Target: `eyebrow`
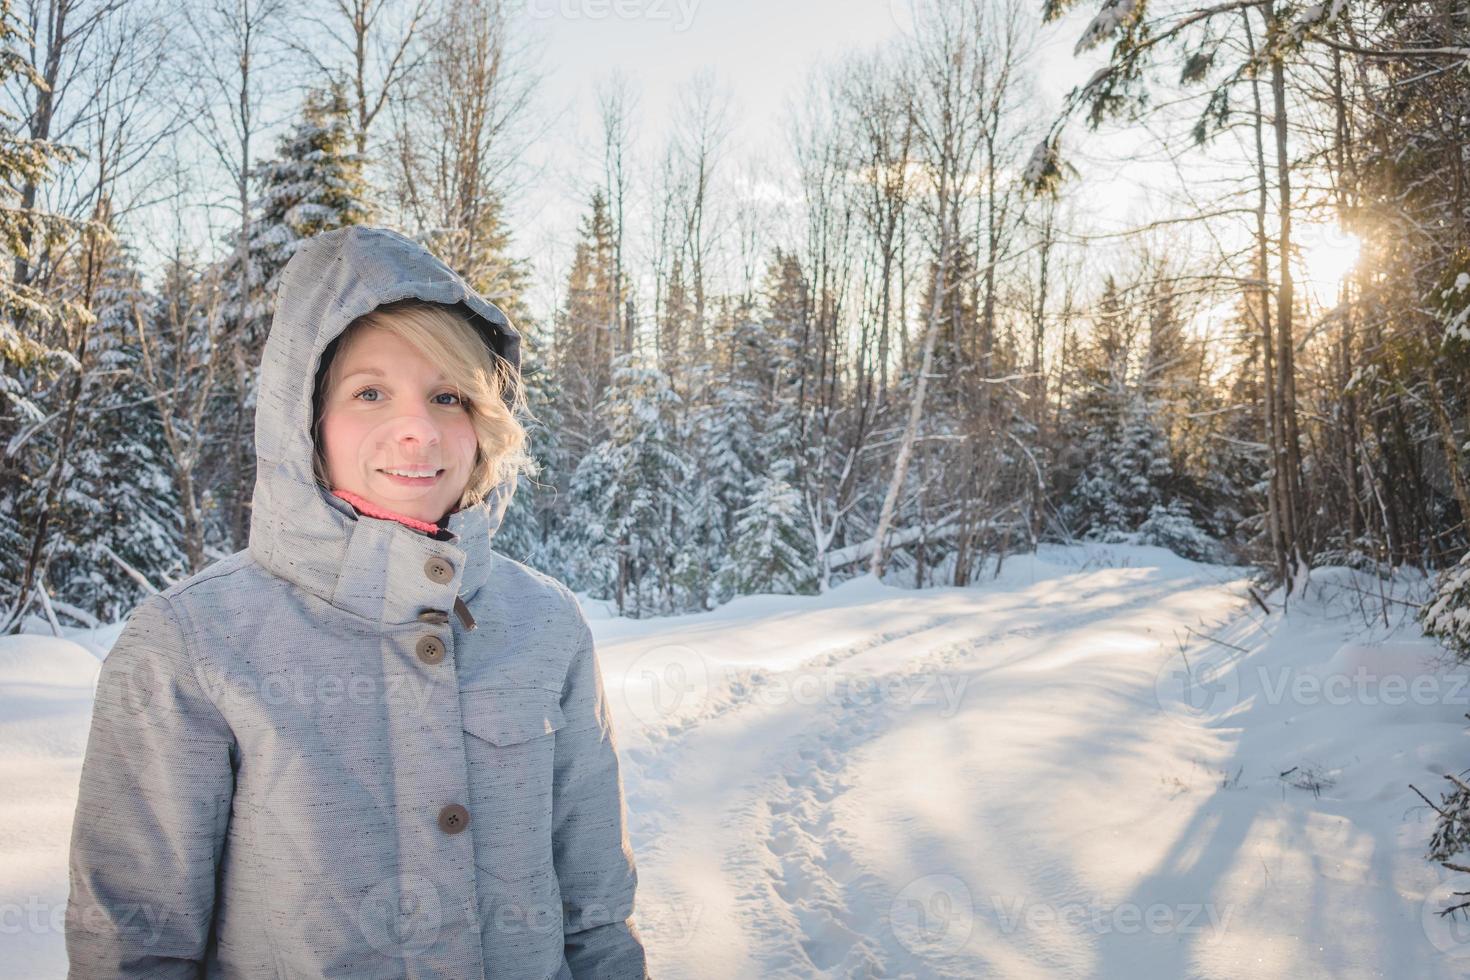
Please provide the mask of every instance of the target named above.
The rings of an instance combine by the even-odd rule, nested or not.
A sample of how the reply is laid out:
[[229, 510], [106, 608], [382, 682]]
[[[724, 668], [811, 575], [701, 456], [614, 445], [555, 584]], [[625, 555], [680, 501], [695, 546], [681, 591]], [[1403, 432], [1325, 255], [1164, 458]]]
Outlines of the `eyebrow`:
[[[355, 370], [342, 376], [343, 380], [359, 375], [369, 375], [379, 377], [386, 377], [385, 373], [380, 369], [371, 367], [368, 367]], [[434, 380], [436, 383], [447, 380], [444, 374], [441, 371]]]

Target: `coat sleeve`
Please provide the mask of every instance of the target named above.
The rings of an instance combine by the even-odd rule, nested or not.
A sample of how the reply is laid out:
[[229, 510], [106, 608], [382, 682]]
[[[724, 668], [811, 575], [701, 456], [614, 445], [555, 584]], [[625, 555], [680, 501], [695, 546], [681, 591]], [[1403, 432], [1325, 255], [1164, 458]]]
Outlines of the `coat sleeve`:
[[582, 616], [582, 637], [570, 667], [561, 700], [565, 724], [556, 734], [553, 804], [553, 846], [555, 866], [563, 902], [565, 955], [574, 977], [613, 980], [647, 977], [645, 951], [633, 917], [636, 869], [627, 831], [625, 801], [614, 736], [601, 671], [590, 628]]
[[213, 922], [217, 877], [234, 791], [234, 735], [201, 681], [168, 598], [153, 595], [136, 609], [101, 666], [71, 837], [69, 863], [70, 891], [64, 928], [71, 978], [201, 977]]

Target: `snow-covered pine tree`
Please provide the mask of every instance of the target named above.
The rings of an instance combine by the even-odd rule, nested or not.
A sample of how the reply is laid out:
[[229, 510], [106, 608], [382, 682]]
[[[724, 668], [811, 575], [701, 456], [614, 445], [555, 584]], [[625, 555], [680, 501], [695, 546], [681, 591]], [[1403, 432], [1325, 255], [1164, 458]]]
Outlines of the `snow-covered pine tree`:
[[222, 376], [233, 368], [233, 353], [220, 323], [226, 288], [219, 280], [221, 265], [201, 262], [178, 247], [166, 262], [146, 308], [134, 316], [134, 337], [148, 352], [133, 362], [134, 375], [146, 391], [147, 402], [166, 448], [165, 462], [177, 508], [173, 513], [186, 557], [186, 571], [197, 571], [232, 543], [230, 509], [222, 505], [219, 488], [231, 488], [235, 419], [232, 411], [221, 411], [218, 390]]
[[1246, 301], [1242, 300], [1230, 321], [1234, 367], [1227, 386], [1220, 392], [1211, 394], [1213, 401], [1191, 409], [1209, 421], [1204, 428], [1194, 467], [1203, 505], [1202, 525], [1215, 539], [1258, 554], [1262, 562], [1268, 561], [1272, 547], [1266, 536], [1267, 447], [1263, 439], [1265, 428], [1261, 337]]
[[66, 533], [58, 535], [49, 565], [48, 584], [65, 604], [104, 623], [118, 621], [153, 590], [181, 577], [188, 567], [177, 517], [178, 504], [156, 411], [138, 374], [139, 347], [135, 318], [151, 305], [132, 249], [116, 239], [106, 248], [92, 305], [96, 319], [92, 344], [92, 373], [81, 401], [77, 443], [70, 454], [58, 521]]
[[258, 188], [250, 248], [254, 269], [263, 290], [250, 316], [269, 318], [281, 271], [303, 241], [328, 230], [373, 221], [369, 190], [363, 176], [365, 161], [356, 151], [350, 105], [342, 81], [334, 80], [327, 88], [308, 91], [297, 122], [280, 138], [275, 158], [259, 163], [254, 174]]
[[623, 297], [613, 297], [613, 252], [612, 227], [601, 190], [594, 193], [582, 222], [566, 284], [565, 300], [555, 320], [553, 358], [557, 378], [558, 412], [562, 427], [560, 438], [573, 463], [608, 435], [608, 426], [599, 409], [611, 380], [616, 344], [615, 330]]
[[[609, 428], [601, 409], [610, 383], [614, 353], [620, 343], [615, 330], [618, 306], [627, 296], [614, 296], [614, 229], [601, 191], [594, 192], [579, 229], [561, 308], [555, 313], [549, 336], [523, 324], [523, 359], [529, 407], [538, 420], [532, 433], [532, 451], [542, 468], [538, 481], [522, 480], [506, 522], [516, 546], [580, 590], [604, 581], [605, 570], [597, 567], [598, 560], [582, 552], [588, 537], [578, 531], [570, 518], [574, 503], [569, 490], [578, 467], [608, 436]], [[497, 539], [497, 548], [507, 549], [511, 544]]]
[[801, 337], [807, 311], [808, 287], [797, 255], [777, 249], [767, 266], [762, 291], [765, 309], [760, 323], [745, 322], [725, 344], [731, 379], [721, 397], [727, 400], [731, 417], [743, 412], [744, 433], [729, 432], [724, 480], [741, 482], [738, 493], [726, 493], [727, 519], [726, 544], [716, 565], [716, 594], [722, 602], [746, 592], [798, 593], [819, 591], [822, 575], [817, 557], [817, 539], [806, 500], [813, 491], [803, 481], [815, 468], [807, 464], [801, 438], [800, 398], [803, 374]]
[[1457, 564], [1438, 572], [1430, 599], [1416, 611], [1416, 616], [1425, 635], [1437, 639], [1461, 661], [1470, 662], [1470, 551]]
[[790, 466], [786, 465], [771, 473], [754, 475], [747, 487], [747, 503], [738, 512], [727, 559], [722, 568], [721, 592], [726, 596], [764, 592], [784, 594], [812, 593], [816, 589], [801, 496], [787, 479]]
[[249, 175], [256, 188], [248, 249], [251, 276], [247, 295], [242, 299], [238, 228], [225, 237], [221, 247], [222, 261], [220, 276], [226, 290], [220, 313], [224, 326], [257, 356], [270, 322], [281, 271], [303, 241], [321, 232], [373, 220], [370, 193], [363, 176], [364, 161], [356, 152], [349, 105], [340, 80], [325, 88], [308, 90], [296, 121], [278, 140], [275, 157], [259, 162]]
[[775, 459], [788, 459], [796, 463], [803, 440], [801, 409], [802, 388], [806, 373], [803, 358], [809, 353], [803, 342], [806, 336], [810, 300], [808, 283], [798, 255], [777, 248], [766, 269], [762, 292], [765, 309], [762, 321], [751, 331], [740, 337], [732, 355], [751, 373], [759, 400], [757, 454], [768, 465]]
[[223, 250], [225, 301], [221, 312], [224, 329], [235, 350], [233, 370], [222, 377], [218, 409], [234, 418], [233, 432], [222, 448], [234, 454], [221, 487], [231, 530], [228, 546], [242, 546], [249, 528], [246, 503], [254, 487], [254, 457], [249, 433], [253, 430], [254, 402], [260, 356], [269, 328], [281, 271], [303, 241], [322, 232], [372, 220], [371, 195], [363, 177], [364, 160], [356, 151], [351, 109], [341, 81], [333, 81], [327, 88], [308, 90], [296, 122], [279, 138], [275, 158], [262, 161], [250, 173], [256, 188], [248, 249], [250, 281], [247, 289], [239, 272], [238, 230], [228, 237]]
[[[1470, 552], [1457, 563], [1437, 573], [1430, 599], [1418, 608], [1416, 616], [1425, 635], [1439, 640], [1459, 662], [1470, 662]], [[1465, 865], [1463, 855], [1470, 850], [1470, 786], [1465, 783], [1470, 774], [1462, 770], [1458, 775], [1445, 775], [1450, 785], [1442, 794], [1437, 816], [1425, 858], [1453, 868]]]
[[1218, 546], [1202, 523], [1223, 536], [1240, 516], [1228, 511], [1228, 501], [1208, 492], [1213, 468], [1227, 468], [1223, 443], [1215, 437], [1214, 427], [1224, 410], [1210, 385], [1207, 345], [1187, 333], [1185, 316], [1164, 263], [1159, 263], [1146, 291], [1147, 345], [1137, 384], [1149, 404], [1149, 414], [1165, 443], [1169, 468], [1158, 488], [1164, 502], [1151, 505], [1150, 512], [1140, 529], [1141, 541], [1166, 547], [1183, 556], [1200, 560], [1218, 559]]
[[528, 449], [541, 471], [534, 477], [523, 473], [517, 476], [517, 488], [493, 542], [496, 550], [568, 580], [567, 538], [563, 532], [568, 507], [566, 489], [576, 462], [569, 459], [564, 443], [565, 421], [561, 414], [560, 377], [542, 366], [547, 356], [543, 337], [534, 322], [518, 324], [521, 333], [522, 377], [531, 418], [527, 420]]
[[666, 614], [677, 611], [671, 561], [684, 544], [686, 487], [691, 468], [680, 452], [676, 426], [680, 401], [667, 375], [655, 367], [640, 363], [634, 353], [615, 358], [613, 380], [601, 408], [609, 426], [609, 435], [581, 460], [571, 480], [570, 534], [577, 538], [575, 580], [597, 597], [614, 600], [620, 613], [629, 615]]
[[1153, 402], [1132, 376], [1136, 325], [1125, 308], [1122, 295], [1112, 275], [1106, 280], [1092, 334], [1080, 348], [1073, 370], [1072, 391], [1063, 425], [1073, 478], [1060, 509], [1072, 532], [1102, 538], [1136, 530], [1163, 501], [1163, 488], [1171, 474], [1167, 441], [1156, 422]]
[[[9, 109], [0, 106], [0, 125], [6, 137], [0, 141], [0, 252], [13, 266], [12, 273], [0, 277], [0, 583], [0, 633], [16, 626], [37, 597], [35, 589], [44, 555], [36, 554], [38, 544], [45, 549], [50, 514], [42, 512], [55, 482], [57, 459], [35, 443], [24, 449], [25, 442], [63, 418], [68, 405], [46, 401], [64, 398], [74, 390], [75, 372], [84, 371], [93, 317], [72, 291], [40, 289], [37, 276], [77, 231], [77, 223], [46, 208], [44, 195], [26, 196], [50, 182], [55, 168], [75, 160], [75, 150], [50, 140], [30, 138], [24, 121]], [[46, 86], [22, 50], [28, 36], [8, 0], [0, 0], [0, 86], [34, 90]]]
[[701, 609], [730, 600], [734, 594], [721, 570], [729, 559], [737, 512], [746, 504], [749, 480], [756, 467], [755, 428], [761, 407], [755, 384], [762, 352], [752, 304], [721, 296], [712, 324], [708, 352], [714, 363], [693, 366], [691, 390], [695, 396], [684, 421], [683, 444], [695, 448], [695, 469], [689, 490], [687, 518], [693, 538], [676, 563], [675, 578], [690, 597], [692, 608]]

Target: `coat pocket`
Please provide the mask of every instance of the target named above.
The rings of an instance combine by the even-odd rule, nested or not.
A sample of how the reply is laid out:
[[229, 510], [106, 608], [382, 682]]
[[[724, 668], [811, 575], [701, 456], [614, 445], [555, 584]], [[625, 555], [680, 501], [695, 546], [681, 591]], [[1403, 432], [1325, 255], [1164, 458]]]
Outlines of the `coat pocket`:
[[473, 837], [476, 865], [500, 879], [515, 881], [552, 870], [552, 800], [556, 731], [565, 724], [557, 692], [538, 688], [486, 687], [460, 691], [470, 786], [470, 827]]

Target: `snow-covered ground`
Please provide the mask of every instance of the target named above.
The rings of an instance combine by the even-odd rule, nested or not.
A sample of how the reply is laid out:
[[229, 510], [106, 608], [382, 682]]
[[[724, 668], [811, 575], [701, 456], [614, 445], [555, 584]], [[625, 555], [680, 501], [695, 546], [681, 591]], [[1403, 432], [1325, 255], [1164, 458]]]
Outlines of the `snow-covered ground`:
[[[1438, 800], [1445, 773], [1470, 766], [1466, 672], [1435, 664], [1438, 647], [1421, 639], [1409, 613], [1425, 582], [1409, 576], [1387, 583], [1339, 569], [1319, 570], [1289, 616], [1267, 615], [1247, 594], [1244, 570], [1191, 563], [1155, 547], [1087, 545], [1007, 559], [999, 577], [969, 588], [909, 591], [858, 578], [821, 597], [748, 596], [707, 614], [637, 622], [608, 618], [589, 603], [617, 728], [640, 878], [638, 918], [657, 978], [876, 977], [1160, 978], [1453, 977], [1470, 972], [1470, 928], [1434, 914], [1470, 879], [1443, 874], [1422, 859], [1433, 815], [1408, 784]], [[118, 626], [61, 639], [0, 637], [0, 977], [62, 976], [66, 848], [98, 659], [117, 635]]]

